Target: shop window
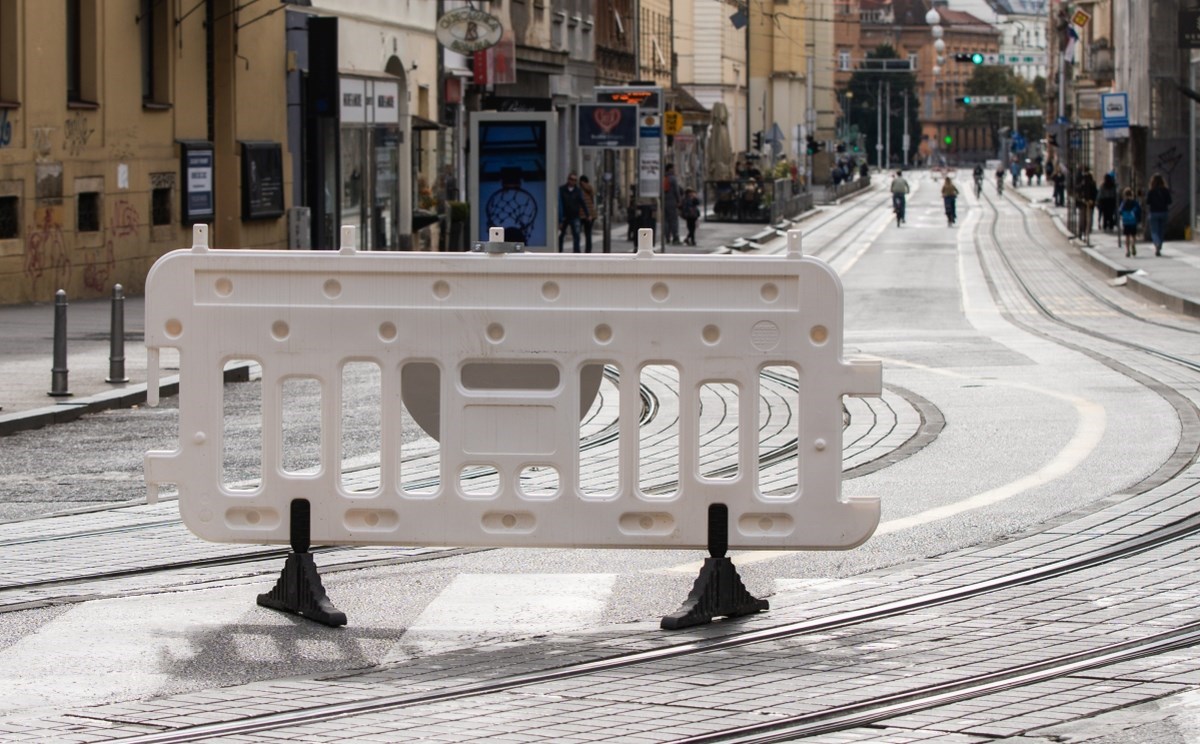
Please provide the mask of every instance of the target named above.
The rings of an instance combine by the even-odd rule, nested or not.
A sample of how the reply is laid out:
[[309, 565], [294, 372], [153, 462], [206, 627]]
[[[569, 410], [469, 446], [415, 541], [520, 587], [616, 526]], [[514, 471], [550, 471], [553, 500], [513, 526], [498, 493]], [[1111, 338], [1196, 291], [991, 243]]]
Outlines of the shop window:
[[152, 189], [151, 222], [152, 226], [170, 225], [172, 221], [172, 189], [168, 187], [164, 188], [156, 188]]
[[18, 86], [20, 62], [16, 0], [0, 0], [0, 108], [11, 106], [19, 102], [19, 90]]
[[96, 106], [99, 76], [96, 33], [97, 3], [81, 0], [66, 0], [66, 26], [65, 30], [66, 52], [66, 76], [68, 104], [74, 107], [92, 107]]
[[141, 49], [141, 70], [143, 105], [147, 108], [166, 108], [169, 104], [169, 72], [170, 56], [168, 52], [168, 37], [171, 27], [169, 23], [169, 7], [160, 0], [140, 0], [140, 11], [138, 17], [139, 32]]
[[79, 233], [99, 232], [101, 223], [100, 214], [100, 194], [96, 192], [82, 192], [77, 195], [77, 215], [76, 228]]
[[19, 212], [19, 198], [15, 196], [0, 196], [0, 240], [12, 239], [20, 237]]

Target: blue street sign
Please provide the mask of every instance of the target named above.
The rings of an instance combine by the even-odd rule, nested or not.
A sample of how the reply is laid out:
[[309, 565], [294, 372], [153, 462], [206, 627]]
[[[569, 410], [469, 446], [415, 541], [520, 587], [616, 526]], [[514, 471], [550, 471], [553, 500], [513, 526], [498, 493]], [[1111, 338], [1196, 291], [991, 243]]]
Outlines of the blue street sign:
[[1015, 152], [1021, 152], [1025, 151], [1027, 147], [1027, 143], [1023, 135], [1018, 132], [1013, 135], [1012, 142], [1012, 150]]

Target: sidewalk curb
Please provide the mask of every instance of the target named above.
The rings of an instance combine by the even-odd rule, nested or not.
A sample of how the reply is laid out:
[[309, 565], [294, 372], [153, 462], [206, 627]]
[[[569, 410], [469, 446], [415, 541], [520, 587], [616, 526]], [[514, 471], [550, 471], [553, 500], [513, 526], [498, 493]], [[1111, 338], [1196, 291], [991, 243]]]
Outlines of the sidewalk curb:
[[[49, 425], [74, 421], [85, 415], [111, 409], [128, 408], [145, 403], [147, 396], [148, 383], [138, 383], [80, 399], [30, 410], [0, 415], [0, 437], [7, 436], [23, 431], [40, 428]], [[250, 364], [241, 364], [224, 369], [224, 382], [244, 382], [250, 380]], [[175, 375], [163, 379], [159, 387], [160, 396], [173, 396], [179, 393], [179, 377]]]

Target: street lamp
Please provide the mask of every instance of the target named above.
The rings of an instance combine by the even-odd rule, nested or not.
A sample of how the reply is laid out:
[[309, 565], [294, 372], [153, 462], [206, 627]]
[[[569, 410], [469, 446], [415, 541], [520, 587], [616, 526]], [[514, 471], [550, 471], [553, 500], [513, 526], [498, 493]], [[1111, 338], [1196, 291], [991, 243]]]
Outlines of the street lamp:
[[931, 9], [926, 13], [925, 20], [927, 25], [934, 26], [940, 23], [940, 16], [935, 9]]

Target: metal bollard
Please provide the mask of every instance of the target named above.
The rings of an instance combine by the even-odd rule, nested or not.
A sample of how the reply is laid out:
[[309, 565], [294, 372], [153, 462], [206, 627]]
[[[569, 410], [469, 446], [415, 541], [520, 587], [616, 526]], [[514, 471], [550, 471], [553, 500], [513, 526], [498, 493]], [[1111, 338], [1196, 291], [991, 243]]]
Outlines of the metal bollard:
[[109, 374], [105, 381], [109, 383], [127, 383], [130, 379], [126, 376], [125, 367], [124, 342], [124, 313], [123, 306], [124, 300], [122, 284], [116, 284], [112, 290], [110, 341]]
[[67, 351], [67, 300], [65, 290], [60, 289], [56, 293], [55, 304], [53, 350], [52, 387], [48, 395], [56, 397], [71, 396], [68, 387]]

